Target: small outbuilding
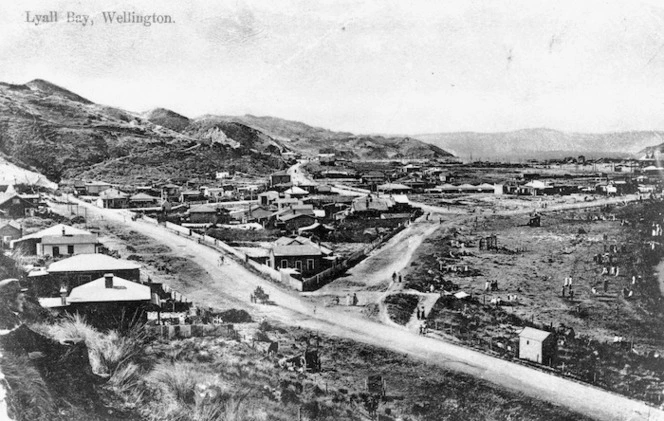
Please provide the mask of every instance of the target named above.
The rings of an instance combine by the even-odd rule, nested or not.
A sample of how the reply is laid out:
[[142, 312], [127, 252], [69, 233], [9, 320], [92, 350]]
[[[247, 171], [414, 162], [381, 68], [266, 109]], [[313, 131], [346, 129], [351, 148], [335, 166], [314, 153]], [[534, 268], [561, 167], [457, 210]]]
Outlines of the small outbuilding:
[[549, 332], [529, 327], [525, 327], [519, 335], [519, 358], [541, 364], [551, 364], [556, 354], [556, 340], [553, 334]]

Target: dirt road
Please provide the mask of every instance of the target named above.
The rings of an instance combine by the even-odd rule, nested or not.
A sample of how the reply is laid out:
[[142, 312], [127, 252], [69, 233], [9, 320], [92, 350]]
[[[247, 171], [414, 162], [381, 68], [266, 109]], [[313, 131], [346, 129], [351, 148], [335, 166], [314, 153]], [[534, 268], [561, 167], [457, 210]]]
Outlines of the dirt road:
[[[84, 203], [90, 217], [103, 217], [106, 222], [125, 226], [175, 249], [181, 249], [210, 274], [213, 281], [208, 285], [196, 285], [181, 291], [188, 297], [202, 304], [215, 306], [222, 294], [236, 299], [239, 306], [252, 309], [264, 316], [292, 326], [297, 326], [382, 347], [419, 358], [429, 363], [471, 374], [512, 390], [563, 406], [601, 420], [664, 420], [664, 412], [649, 407], [642, 403], [583, 384], [577, 383], [435, 339], [424, 337], [393, 327], [341, 312], [333, 308], [319, 307], [314, 315], [313, 304], [296, 293], [264, 280], [230, 259], [226, 259], [227, 263], [220, 267], [217, 252], [186, 237], [176, 235], [162, 227], [139, 221], [132, 221], [121, 212], [98, 208]], [[249, 304], [249, 294], [258, 285], [262, 285], [276, 305]]]

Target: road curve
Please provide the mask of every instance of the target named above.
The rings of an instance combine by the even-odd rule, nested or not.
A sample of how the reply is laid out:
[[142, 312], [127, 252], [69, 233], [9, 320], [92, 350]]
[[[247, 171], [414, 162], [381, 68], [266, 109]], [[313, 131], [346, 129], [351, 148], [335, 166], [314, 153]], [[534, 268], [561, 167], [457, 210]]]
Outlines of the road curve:
[[[98, 208], [86, 203], [79, 202], [88, 209], [88, 215], [94, 218], [102, 217], [108, 223], [123, 225], [173, 248], [185, 250], [188, 257], [208, 271], [213, 280], [211, 285], [195, 285], [181, 291], [194, 301], [213, 306], [217, 304], [215, 297], [223, 294], [232, 298], [242, 305], [287, 325], [298, 326], [330, 335], [351, 339], [413, 356], [429, 363], [470, 374], [523, 394], [566, 407], [599, 420], [664, 420], [664, 412], [640, 402], [581, 383], [558, 377], [524, 366], [489, 356], [479, 352], [435, 339], [419, 336], [404, 330], [338, 311], [331, 307], [318, 307], [314, 313], [314, 304], [295, 292], [265, 280], [246, 269], [238, 263], [231, 261], [222, 267], [218, 266], [218, 252], [187, 237], [177, 235], [162, 227], [139, 221], [132, 221], [121, 212]], [[249, 303], [249, 295], [258, 284], [264, 287], [276, 305], [268, 306]]]

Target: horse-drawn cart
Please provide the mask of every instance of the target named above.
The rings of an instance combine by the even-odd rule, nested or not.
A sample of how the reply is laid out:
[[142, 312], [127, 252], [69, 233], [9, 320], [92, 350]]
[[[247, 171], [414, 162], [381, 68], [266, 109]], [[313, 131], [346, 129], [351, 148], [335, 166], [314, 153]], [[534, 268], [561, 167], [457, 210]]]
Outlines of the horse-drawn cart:
[[264, 304], [269, 303], [270, 299], [269, 295], [261, 288], [263, 287], [258, 286], [250, 296], [252, 304], [253, 303], [257, 303]]

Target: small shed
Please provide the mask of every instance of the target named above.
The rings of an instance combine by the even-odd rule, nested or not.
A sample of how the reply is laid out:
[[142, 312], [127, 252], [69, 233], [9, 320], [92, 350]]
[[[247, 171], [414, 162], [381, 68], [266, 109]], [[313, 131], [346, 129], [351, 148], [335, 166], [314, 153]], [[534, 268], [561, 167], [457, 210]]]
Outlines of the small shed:
[[556, 341], [553, 334], [549, 332], [529, 327], [525, 327], [519, 335], [519, 358], [542, 364], [550, 364], [555, 357], [556, 353]]

